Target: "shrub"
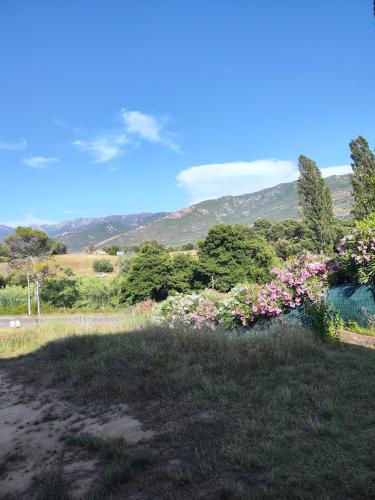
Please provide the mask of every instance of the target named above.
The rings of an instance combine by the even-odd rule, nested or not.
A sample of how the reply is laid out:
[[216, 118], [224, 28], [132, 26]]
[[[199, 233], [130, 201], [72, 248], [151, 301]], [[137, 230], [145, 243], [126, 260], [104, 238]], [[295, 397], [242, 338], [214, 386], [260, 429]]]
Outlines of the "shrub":
[[334, 313], [332, 306], [328, 304], [324, 299], [319, 302], [307, 304], [304, 311], [307, 318], [308, 324], [316, 336], [325, 341], [335, 341], [339, 340], [339, 332], [344, 326], [344, 321], [339, 315]]
[[113, 272], [114, 269], [112, 263], [107, 259], [98, 259], [100, 260], [95, 260], [92, 267], [95, 272], [100, 273], [109, 273]]
[[117, 295], [116, 282], [113, 280], [108, 281], [95, 277], [81, 277], [77, 282], [78, 298], [75, 305], [82, 308], [96, 309], [110, 307], [116, 304], [116, 293]]
[[46, 302], [56, 307], [69, 308], [73, 308], [79, 296], [76, 279], [70, 276], [66, 276], [64, 277], [56, 277], [48, 279], [43, 282], [40, 292], [41, 300]]
[[367, 218], [362, 221], [357, 221], [352, 232], [340, 240], [337, 250], [339, 254], [339, 270], [341, 274], [341, 280], [346, 281], [355, 282], [363, 284], [371, 283], [375, 282], [375, 213], [371, 213]]
[[321, 261], [320, 257], [309, 254], [288, 264], [286, 268], [272, 270], [277, 279], [265, 285], [253, 284], [236, 286], [227, 295], [208, 290], [198, 294], [185, 295], [180, 294], [176, 296], [168, 298], [161, 308], [161, 317], [172, 326], [177, 322], [189, 324], [198, 329], [205, 327], [213, 329], [220, 324], [227, 326], [249, 326], [262, 319], [276, 317], [292, 308], [296, 308], [305, 302], [320, 302], [325, 290], [327, 274], [326, 265]]
[[182, 245], [181, 248], [182, 251], [190, 251], [195, 249], [195, 245], [192, 243], [186, 243]]

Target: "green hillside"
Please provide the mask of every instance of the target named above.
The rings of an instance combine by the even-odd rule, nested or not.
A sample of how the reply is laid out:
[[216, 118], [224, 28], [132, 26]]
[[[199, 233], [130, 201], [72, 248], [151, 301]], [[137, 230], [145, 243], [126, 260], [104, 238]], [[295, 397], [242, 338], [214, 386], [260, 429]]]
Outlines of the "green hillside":
[[[287, 218], [299, 218], [297, 195], [297, 186], [296, 182], [282, 184], [253, 193], [239, 196], [226, 196], [218, 199], [208, 200], [170, 214], [163, 218], [120, 235], [116, 235], [107, 240], [105, 244], [136, 244], [149, 240], [154, 240], [166, 244], [177, 244], [199, 240], [206, 235], [208, 230], [212, 225], [220, 223], [250, 225], [259, 218], [265, 218], [271, 221], [277, 221]], [[326, 179], [332, 193], [335, 215], [341, 218], [349, 218], [351, 207], [351, 184], [349, 175], [333, 176]]]

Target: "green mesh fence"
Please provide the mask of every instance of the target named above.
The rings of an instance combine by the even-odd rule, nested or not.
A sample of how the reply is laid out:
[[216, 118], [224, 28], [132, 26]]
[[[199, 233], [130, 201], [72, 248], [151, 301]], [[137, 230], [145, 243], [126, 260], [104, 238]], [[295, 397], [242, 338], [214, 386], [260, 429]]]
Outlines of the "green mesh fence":
[[369, 316], [375, 316], [375, 285], [364, 285], [346, 284], [333, 287], [328, 290], [327, 300], [332, 306], [335, 312], [341, 316], [346, 321], [352, 320], [363, 326], [368, 326]]
[[[354, 321], [360, 325], [366, 327], [368, 326], [369, 317], [375, 316], [375, 285], [344, 284], [333, 287], [328, 290], [327, 297], [327, 302], [331, 304], [333, 311], [341, 316], [344, 321]], [[304, 313], [304, 306], [290, 311], [285, 315], [291, 323], [298, 322], [304, 324], [308, 321]]]

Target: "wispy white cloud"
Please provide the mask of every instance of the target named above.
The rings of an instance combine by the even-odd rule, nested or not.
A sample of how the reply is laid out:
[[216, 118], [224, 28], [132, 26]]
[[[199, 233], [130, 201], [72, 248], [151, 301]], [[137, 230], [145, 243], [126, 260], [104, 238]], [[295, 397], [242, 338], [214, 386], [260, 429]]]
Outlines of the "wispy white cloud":
[[325, 179], [326, 178], [333, 175], [342, 175], [350, 173], [352, 173], [352, 169], [351, 165], [337, 165], [339, 166], [326, 167], [321, 169], [322, 175]]
[[88, 151], [94, 159], [94, 163], [105, 163], [122, 155], [124, 151], [124, 146], [129, 142], [125, 134], [120, 134], [111, 137], [102, 136], [90, 141], [77, 140], [72, 143], [83, 151]]
[[[299, 176], [297, 164], [292, 161], [288, 161], [273, 159], [262, 159], [248, 162], [233, 162], [193, 166], [183, 170], [178, 174], [177, 179], [179, 185], [185, 189], [190, 196], [191, 203], [195, 203], [208, 199], [216, 198], [227, 195], [238, 195], [255, 192], [267, 188], [272, 187], [280, 183], [296, 180]], [[342, 175], [351, 171], [350, 165], [342, 165], [322, 169], [323, 178], [332, 175]]]
[[[161, 144], [175, 151], [179, 151], [180, 147], [175, 140], [175, 135], [165, 129], [167, 118], [161, 118], [134, 110], [122, 109], [120, 113], [121, 123], [121, 127], [108, 133], [103, 133], [93, 138], [83, 140], [79, 139], [74, 141], [73, 145], [84, 151], [89, 152], [93, 158], [95, 163], [105, 163], [115, 159], [124, 154], [126, 150], [137, 147], [143, 142], [148, 142], [156, 144]], [[64, 126], [62, 122], [58, 121], [55, 123]], [[114, 166], [111, 171], [115, 170]]]
[[174, 141], [174, 135], [166, 130], [165, 127], [167, 120], [166, 118], [159, 118], [152, 115], [140, 112], [141, 111], [123, 109], [121, 112], [124, 123], [125, 124], [127, 133], [136, 135], [141, 139], [154, 143], [160, 143], [176, 151], [180, 150], [180, 146]]
[[27, 144], [26, 140], [23, 139], [23, 140], [16, 142], [11, 143], [7, 142], [0, 142], [0, 150], [20, 151], [26, 148]]
[[23, 161], [24, 164], [37, 169], [44, 169], [48, 168], [50, 165], [60, 162], [59, 158], [54, 157], [34, 156], [32, 157], [24, 158]]
[[26, 226], [30, 226], [35, 225], [37, 226], [47, 224], [53, 224], [56, 222], [46, 219], [44, 219], [36, 217], [32, 214], [28, 213], [27, 212], [22, 219], [3, 222], [3, 224], [11, 227]]

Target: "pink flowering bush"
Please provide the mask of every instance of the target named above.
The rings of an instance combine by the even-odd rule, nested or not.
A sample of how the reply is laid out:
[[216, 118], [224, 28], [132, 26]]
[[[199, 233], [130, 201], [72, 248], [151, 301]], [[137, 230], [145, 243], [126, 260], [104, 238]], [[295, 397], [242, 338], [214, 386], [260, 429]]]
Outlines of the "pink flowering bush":
[[190, 325], [194, 328], [199, 329], [205, 328], [214, 329], [219, 325], [227, 326], [250, 326], [261, 319], [277, 317], [282, 313], [301, 305], [306, 301], [316, 303], [323, 297], [327, 283], [327, 267], [320, 257], [310, 254], [306, 255], [289, 263], [285, 268], [272, 270], [276, 277], [274, 281], [264, 285], [253, 284], [249, 285], [238, 285], [227, 294], [221, 294], [207, 290], [199, 294], [183, 295], [176, 295], [168, 298], [161, 306], [160, 314], [161, 320], [168, 321], [171, 326], [178, 321]]
[[278, 316], [282, 313], [302, 305], [305, 301], [314, 302], [320, 301], [324, 294], [327, 284], [327, 267], [320, 257], [310, 254], [306, 255], [289, 263], [285, 268], [271, 270], [277, 276], [274, 281], [263, 286], [255, 285], [240, 285], [234, 288], [229, 294], [234, 299], [235, 309], [235, 315], [241, 325], [247, 326], [263, 318], [272, 318]]
[[341, 270], [344, 281], [364, 283], [370, 283], [375, 281], [375, 212], [362, 221], [358, 221], [351, 233], [343, 238], [339, 243], [337, 250], [339, 257], [337, 263]]

